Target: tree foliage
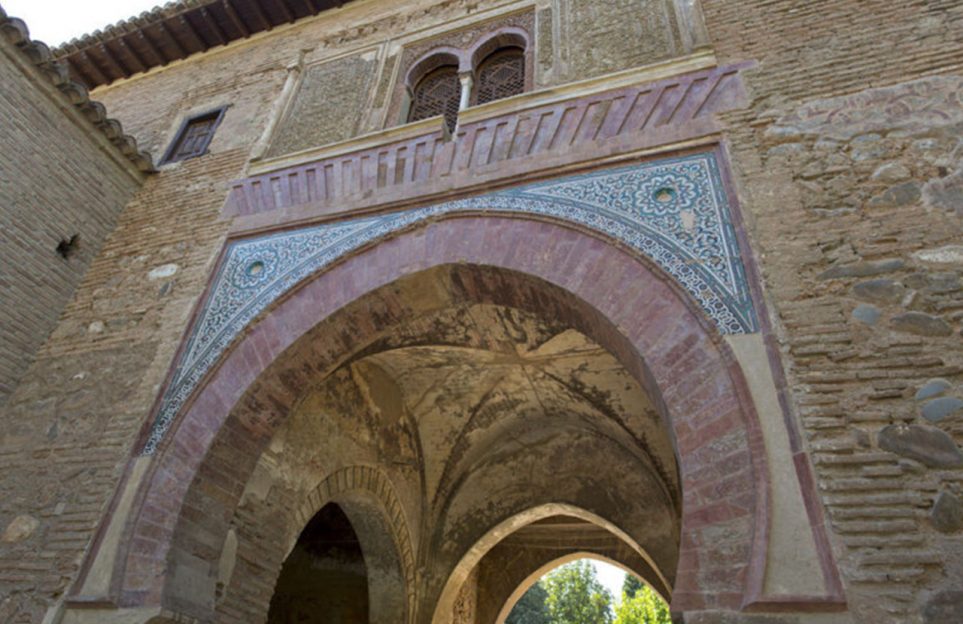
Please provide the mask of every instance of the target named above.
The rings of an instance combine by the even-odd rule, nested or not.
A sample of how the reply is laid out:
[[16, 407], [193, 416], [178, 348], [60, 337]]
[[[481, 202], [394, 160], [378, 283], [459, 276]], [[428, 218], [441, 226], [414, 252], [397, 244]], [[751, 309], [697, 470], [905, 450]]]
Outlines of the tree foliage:
[[626, 595], [630, 598], [634, 598], [639, 589], [643, 588], [642, 582], [635, 576], [631, 574], [626, 574], [623, 584], [622, 593]]
[[561, 567], [548, 574], [541, 582], [547, 594], [545, 602], [549, 617], [550, 624], [610, 624], [612, 620], [612, 595], [597, 579], [594, 566], [588, 560], [580, 560]]
[[[623, 587], [622, 603], [617, 608], [613, 624], [672, 624], [668, 605], [657, 593], [648, 586], [643, 585], [635, 580], [642, 588], [629, 587], [629, 578], [635, 578], [629, 574]], [[633, 595], [628, 594], [631, 589]]]
[[519, 599], [506, 619], [506, 624], [550, 624], [549, 616], [546, 604], [547, 593], [541, 582], [537, 582]]
[[587, 560], [581, 560], [558, 568], [547, 575], [529, 589], [516, 604], [506, 620], [506, 624], [671, 624], [669, 607], [659, 595], [633, 575], [627, 575], [623, 583], [621, 603], [613, 610], [611, 593], [597, 580], [594, 566]]

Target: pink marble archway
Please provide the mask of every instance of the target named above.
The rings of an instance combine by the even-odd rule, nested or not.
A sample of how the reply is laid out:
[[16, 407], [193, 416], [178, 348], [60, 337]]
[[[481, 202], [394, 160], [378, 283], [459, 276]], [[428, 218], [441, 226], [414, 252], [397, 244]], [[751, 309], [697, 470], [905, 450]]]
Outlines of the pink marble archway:
[[[181, 596], [168, 577], [180, 517], [193, 509], [185, 506], [200, 483], [220, 491], [218, 508], [203, 510], [213, 518], [228, 517], [240, 496], [252, 465], [299, 394], [297, 375], [330, 371], [370, 336], [419, 310], [419, 296], [390, 287], [399, 280], [432, 268], [452, 266], [461, 301], [496, 303], [564, 317], [615, 355], [648, 391], [669, 422], [675, 440], [684, 491], [682, 541], [673, 602], [675, 609], [738, 609], [761, 582], [768, 528], [768, 475], [759, 424], [742, 373], [728, 347], [694, 302], [658, 268], [607, 240], [557, 223], [507, 217], [462, 215], [429, 223], [359, 252], [305, 281], [246, 329], [180, 412], [150, 467], [130, 514], [113, 576], [113, 598], [121, 606], [161, 605], [175, 612], [204, 609]], [[204, 472], [215, 446], [230, 456], [235, 473]], [[710, 527], [725, 527], [732, 538], [725, 549], [715, 549], [701, 537]], [[471, 267], [498, 267], [498, 278], [475, 276]]]

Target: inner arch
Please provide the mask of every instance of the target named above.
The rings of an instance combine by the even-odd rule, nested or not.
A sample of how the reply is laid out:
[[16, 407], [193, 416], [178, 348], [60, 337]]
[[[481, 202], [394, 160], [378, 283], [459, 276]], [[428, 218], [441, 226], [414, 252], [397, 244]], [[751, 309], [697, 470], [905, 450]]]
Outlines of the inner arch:
[[329, 503], [312, 518], [302, 532], [295, 546], [285, 561], [271, 600], [267, 624], [287, 624], [292, 621], [307, 624], [319, 624], [335, 622], [367, 622], [369, 608], [368, 573], [362, 546], [349, 518], [337, 503]]

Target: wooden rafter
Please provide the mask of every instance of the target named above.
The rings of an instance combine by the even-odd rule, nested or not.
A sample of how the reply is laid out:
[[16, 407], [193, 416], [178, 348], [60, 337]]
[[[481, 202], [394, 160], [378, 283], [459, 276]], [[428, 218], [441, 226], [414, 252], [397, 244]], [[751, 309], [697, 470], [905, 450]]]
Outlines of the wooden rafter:
[[163, 32], [166, 38], [170, 40], [172, 44], [178, 52], [178, 58], [182, 58], [186, 57], [190, 54], [180, 41], [176, 37], [165, 21], [160, 21], [158, 24], [159, 29]]
[[183, 27], [183, 28], [198, 47], [198, 51], [202, 51], [206, 50], [210, 47], [185, 14], [180, 14], [177, 19], [178, 21]]
[[108, 28], [105, 32], [88, 36], [55, 52], [60, 60], [69, 59], [73, 74], [90, 88], [109, 83], [119, 78], [131, 76], [211, 48], [272, 29], [277, 25], [295, 22], [304, 17], [316, 15], [323, 11], [346, 4], [349, 0], [181, 0], [177, 5], [168, 5], [157, 17], [129, 21], [122, 26]]
[[226, 44], [229, 40], [226, 34], [218, 23], [214, 16], [210, 14], [210, 13], [206, 7], [201, 7], [200, 12], [204, 18], [206, 23], [210, 25], [212, 31], [216, 36], [218, 40], [217, 43], [221, 45]]
[[100, 84], [113, 81], [106, 74], [97, 64], [91, 55], [86, 50], [82, 50], [80, 53], [81, 57], [85, 62], [86, 67], [90, 69], [94, 75], [96, 82]]
[[121, 73], [124, 78], [130, 77], [134, 72], [129, 69], [123, 62], [119, 55], [115, 54], [107, 47], [106, 42], [99, 44], [98, 48], [109, 66]]
[[156, 64], [165, 65], [171, 60], [166, 57], [160, 49], [150, 38], [144, 29], [139, 29], [136, 34], [139, 40], [144, 43], [149, 52], [158, 60]]
[[275, 0], [285, 18], [287, 22], [292, 23], [295, 21], [296, 17], [295, 15], [285, 0]]
[[251, 31], [243, 21], [230, 0], [222, 0], [222, 5], [225, 11], [232, 23], [242, 35], [245, 38], [251, 35]]
[[95, 82], [94, 78], [86, 68], [84, 64], [76, 62], [73, 58], [68, 58], [67, 62], [70, 69], [71, 73], [83, 83], [87, 84], [91, 84]]
[[145, 59], [138, 53], [134, 47], [127, 42], [125, 37], [121, 36], [116, 39], [119, 45], [138, 66], [137, 71], [142, 72], [147, 71], [149, 66]]
[[250, 4], [254, 9], [254, 11], [258, 18], [264, 30], [272, 30], [274, 25], [270, 20], [260, 4], [257, 0], [251, 0]]

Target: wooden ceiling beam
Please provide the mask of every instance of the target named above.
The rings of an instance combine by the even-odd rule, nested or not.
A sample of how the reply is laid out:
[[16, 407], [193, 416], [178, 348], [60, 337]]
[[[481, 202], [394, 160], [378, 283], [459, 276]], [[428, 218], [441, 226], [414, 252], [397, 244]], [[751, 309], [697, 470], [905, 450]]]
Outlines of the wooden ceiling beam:
[[106, 60], [108, 65], [121, 73], [124, 78], [129, 78], [134, 72], [127, 67], [119, 57], [119, 55], [115, 54], [106, 46], [106, 41], [98, 46], [99, 50]]
[[92, 88], [102, 84], [108, 84], [121, 77], [128, 77], [211, 48], [218, 45], [227, 45], [237, 39], [246, 38], [263, 31], [270, 31], [277, 25], [295, 22], [302, 17], [316, 15], [326, 10], [342, 6], [351, 0], [219, 0], [210, 0], [203, 3], [193, 3], [193, 8], [181, 8], [181, 12], [167, 17], [159, 17], [154, 20], [132, 22], [123, 30], [111, 35], [101, 34], [84, 37], [83, 42], [57, 58], [70, 60], [72, 73]]
[[198, 47], [198, 51], [205, 51], [210, 47], [202, 36], [186, 16], [186, 14], [182, 14], [177, 17], [178, 23], [180, 23], [183, 28]]
[[232, 23], [242, 35], [245, 38], [250, 36], [251, 31], [243, 21], [234, 6], [231, 0], [222, 0], [222, 5], [225, 11]]
[[116, 40], [119, 44], [128, 55], [128, 56], [134, 60], [138, 67], [137, 71], [142, 72], [147, 71], [149, 66], [145, 59], [138, 53], [134, 47], [127, 42], [125, 36], [120, 36]]
[[258, 18], [264, 30], [272, 30], [274, 25], [267, 16], [260, 4], [259, 0], [249, 0], [249, 4], [253, 7], [254, 11]]
[[84, 62], [87, 69], [92, 70], [92, 73], [95, 85], [100, 84], [106, 84], [112, 81], [110, 80], [104, 72], [94, 61], [92, 56], [85, 50], [80, 50], [80, 57]]
[[158, 27], [165, 34], [165, 39], [170, 40], [173, 46], [177, 51], [179, 56], [176, 58], [183, 58], [188, 57], [189, 53], [182, 43], [177, 39], [172, 30], [164, 20], [158, 22]]
[[162, 66], [167, 64], [171, 60], [166, 57], [160, 49], [148, 36], [144, 29], [139, 29], [136, 34], [138, 38], [145, 46], [148, 50], [157, 60], [157, 64]]
[[226, 34], [218, 23], [215, 17], [208, 11], [207, 7], [202, 7], [200, 10], [201, 15], [203, 16], [206, 23], [210, 24], [211, 30], [218, 40], [217, 44], [225, 45], [229, 40]]
[[296, 20], [296, 16], [285, 0], [274, 0], [280, 8], [285, 18], [288, 23], [292, 23]]
[[72, 74], [81, 82], [85, 85], [91, 85], [96, 84], [96, 80], [93, 77], [87, 70], [83, 64], [77, 62], [75, 55], [70, 55], [66, 60]]

